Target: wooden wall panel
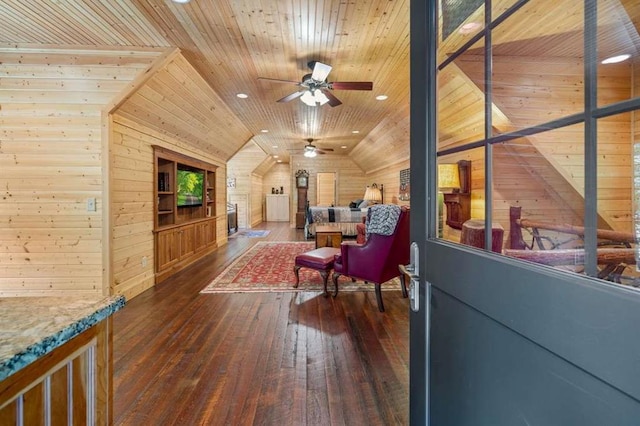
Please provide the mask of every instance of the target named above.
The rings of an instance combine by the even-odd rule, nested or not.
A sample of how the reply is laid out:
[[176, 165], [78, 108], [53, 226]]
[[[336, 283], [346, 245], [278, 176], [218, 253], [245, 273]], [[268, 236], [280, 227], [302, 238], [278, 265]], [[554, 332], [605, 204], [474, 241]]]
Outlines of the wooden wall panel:
[[399, 200], [398, 197], [400, 190], [400, 171], [406, 169], [410, 168], [409, 160], [404, 161], [370, 174], [366, 175], [367, 182], [371, 183], [382, 184], [384, 185], [384, 204], [410, 205], [410, 200], [406, 201]]
[[251, 173], [251, 217], [250, 222], [252, 227], [256, 226], [262, 222], [265, 215], [265, 199], [263, 196], [263, 178], [260, 176]]
[[275, 163], [263, 177], [263, 184], [262, 199], [265, 200], [265, 196], [271, 193], [272, 188], [278, 189], [283, 188], [285, 194], [289, 195], [289, 202], [290, 208], [293, 201], [296, 190], [295, 185], [292, 186], [292, 176], [290, 164], [286, 163]]
[[112, 211], [113, 293], [132, 298], [155, 284], [155, 265], [153, 229], [153, 203], [154, 161], [152, 145], [158, 145], [219, 166], [216, 179], [217, 187], [215, 208], [218, 244], [224, 244], [227, 240], [225, 178], [225, 169], [224, 162], [206, 153], [195, 150], [192, 146], [123, 117], [116, 113], [114, 119], [110, 159], [112, 174]]
[[269, 158], [265, 153], [258, 145], [252, 141], [247, 144], [228, 161], [227, 166], [227, 171], [228, 177], [236, 179], [236, 184], [235, 188], [228, 188], [229, 200], [234, 203], [238, 202], [238, 227], [243, 228], [250, 227], [262, 221], [262, 207], [264, 200], [262, 196], [263, 192], [262, 187], [261, 177], [253, 172]]
[[297, 206], [297, 192], [295, 189], [295, 172], [300, 169], [309, 171], [309, 187], [307, 196], [311, 206], [315, 205], [316, 195], [317, 172], [336, 172], [337, 187], [336, 200], [337, 206], [348, 206], [350, 202], [356, 199], [362, 199], [367, 185], [371, 183], [357, 164], [348, 157], [328, 154], [325, 155], [319, 155], [313, 158], [308, 158], [301, 155], [296, 155], [291, 157], [291, 175], [290, 179], [292, 191], [292, 197], [290, 202], [291, 208], [290, 216], [292, 224], [295, 224], [295, 210]]
[[[584, 98], [581, 90], [568, 91], [567, 88], [581, 87], [583, 68], [579, 61], [573, 59], [513, 56], [495, 56], [494, 61], [494, 77], [501, 88], [493, 95], [494, 110], [509, 121], [495, 126], [502, 131], [543, 123], [550, 119], [548, 112], [549, 105], [565, 114], [577, 113]], [[544, 192], [558, 203], [580, 215], [584, 192], [583, 153], [584, 130], [581, 124], [535, 135], [506, 145], [505, 157], [496, 161], [497, 166], [502, 161], [513, 162], [518, 168], [501, 177], [503, 189], [509, 185], [508, 176], [515, 180], [522, 179], [523, 174], [533, 178], [537, 185], [545, 185]], [[600, 121], [598, 129], [599, 151], [599, 168], [598, 191], [609, 196], [599, 199], [598, 210], [602, 220], [599, 226], [624, 231], [631, 230], [631, 212], [619, 210], [628, 202], [631, 189], [631, 166], [628, 160], [630, 149], [630, 116], [627, 114]], [[629, 65], [620, 65], [599, 70], [599, 102], [610, 102], [629, 99], [632, 84]], [[471, 82], [482, 82], [482, 62], [479, 56], [466, 55], [456, 63]], [[524, 200], [521, 193], [513, 193], [506, 199], [510, 204], [536, 202], [536, 197]], [[550, 213], [558, 214], [553, 208], [547, 215], [547, 220], [565, 220]], [[621, 198], [611, 198], [612, 193], [619, 193]], [[616, 84], [607, 84], [611, 79], [616, 79]], [[481, 110], [478, 101], [475, 110]], [[549, 97], [554, 100], [549, 104]]]
[[263, 195], [271, 194], [271, 189], [274, 188], [280, 190], [281, 186], [284, 191], [284, 194], [290, 194], [295, 190], [295, 186], [291, 186], [292, 182], [290, 165], [283, 163], [277, 163], [264, 175], [263, 182]]
[[227, 160], [251, 138], [251, 134], [189, 62], [181, 55], [177, 55], [169, 64], [154, 75], [132, 96], [118, 109], [118, 115], [136, 121], [151, 129], [187, 143], [202, 152], [208, 152], [216, 158]]
[[[142, 52], [103, 50], [96, 51], [86, 50], [73, 52], [63, 49], [34, 49], [1, 47], [0, 52], [0, 159], [0, 185], [3, 189], [4, 202], [0, 204], [0, 296], [108, 294], [108, 284], [103, 277], [103, 258], [104, 240], [103, 193], [105, 174], [103, 170], [102, 108], [152, 63], [158, 52]], [[95, 200], [96, 209], [88, 212], [87, 203], [89, 199]]]

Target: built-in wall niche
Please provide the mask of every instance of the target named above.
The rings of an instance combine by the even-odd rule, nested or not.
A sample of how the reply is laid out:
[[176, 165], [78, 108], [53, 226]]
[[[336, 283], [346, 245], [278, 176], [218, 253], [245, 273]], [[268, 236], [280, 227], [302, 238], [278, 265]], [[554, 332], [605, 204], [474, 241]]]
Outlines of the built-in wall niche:
[[155, 229], [188, 223], [215, 216], [215, 166], [197, 159], [159, 147], [154, 147], [156, 171], [155, 176], [156, 202], [156, 218]]
[[216, 166], [205, 162], [158, 146], [154, 146], [155, 167], [154, 194], [157, 200], [154, 211], [155, 215], [154, 240], [156, 283], [160, 282], [217, 248], [216, 234], [215, 199]]

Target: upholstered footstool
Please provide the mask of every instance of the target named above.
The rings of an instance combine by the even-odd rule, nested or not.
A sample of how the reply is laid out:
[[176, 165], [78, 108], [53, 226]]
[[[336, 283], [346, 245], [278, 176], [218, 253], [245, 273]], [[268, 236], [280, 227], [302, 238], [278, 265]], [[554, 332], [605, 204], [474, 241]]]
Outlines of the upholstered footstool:
[[327, 297], [327, 284], [329, 273], [333, 267], [334, 256], [340, 253], [340, 248], [322, 247], [296, 256], [295, 260], [294, 271], [296, 278], [296, 282], [293, 288], [297, 288], [299, 284], [299, 269], [304, 267], [318, 271], [323, 279], [324, 290], [323, 295]]

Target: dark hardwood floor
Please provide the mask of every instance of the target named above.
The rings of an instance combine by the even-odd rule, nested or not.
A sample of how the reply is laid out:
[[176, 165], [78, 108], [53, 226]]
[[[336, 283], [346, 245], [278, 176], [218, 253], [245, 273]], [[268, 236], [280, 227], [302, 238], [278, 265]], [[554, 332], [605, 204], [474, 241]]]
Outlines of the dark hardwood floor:
[[340, 293], [337, 298], [325, 298], [316, 293], [198, 294], [201, 290], [235, 258], [250, 246], [261, 240], [287, 241], [304, 239], [302, 231], [289, 228], [288, 223], [267, 223], [258, 227], [272, 230], [266, 238], [236, 238], [194, 265], [128, 302], [114, 317], [114, 423], [126, 425], [381, 425], [408, 424], [408, 372], [409, 342], [408, 302], [399, 291], [384, 291], [385, 313], [378, 312], [374, 292]]

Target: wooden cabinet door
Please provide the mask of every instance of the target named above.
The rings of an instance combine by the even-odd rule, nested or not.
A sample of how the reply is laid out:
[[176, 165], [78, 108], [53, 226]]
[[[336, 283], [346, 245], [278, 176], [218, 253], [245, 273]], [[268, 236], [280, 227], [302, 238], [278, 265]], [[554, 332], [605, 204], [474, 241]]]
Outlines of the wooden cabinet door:
[[195, 251], [195, 225], [191, 224], [193, 225], [188, 225], [178, 228], [179, 238], [179, 258], [181, 259], [188, 256], [192, 255]]
[[204, 222], [200, 222], [195, 224], [194, 228], [195, 236], [194, 235], [195, 243], [195, 251], [197, 252], [201, 250], [206, 248], [207, 244], [207, 236], [209, 232], [210, 227], [210, 221], [206, 221]]
[[211, 220], [207, 222], [208, 226], [206, 230], [205, 231], [205, 241], [207, 246], [212, 245], [210, 244], [215, 244], [217, 239], [216, 236], [216, 224], [215, 220]]
[[176, 229], [170, 229], [165, 231], [161, 231], [156, 234], [156, 263], [157, 271], [160, 271], [170, 266], [179, 260], [179, 244], [180, 246], [179, 234]]

